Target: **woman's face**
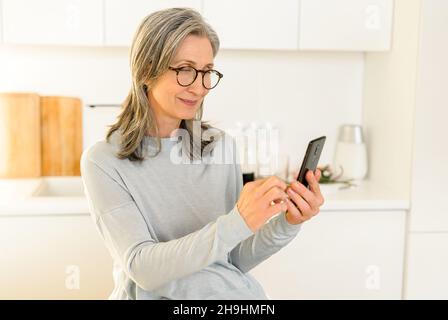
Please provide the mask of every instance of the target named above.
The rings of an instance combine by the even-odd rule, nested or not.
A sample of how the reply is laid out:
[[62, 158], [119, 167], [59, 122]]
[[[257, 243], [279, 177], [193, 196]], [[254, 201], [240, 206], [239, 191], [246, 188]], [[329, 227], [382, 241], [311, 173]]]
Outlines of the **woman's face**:
[[[202, 84], [202, 75], [200, 72], [196, 79], [191, 85], [185, 87], [178, 85], [176, 72], [172, 70], [167, 70], [150, 88], [148, 95], [149, 100], [156, 116], [160, 133], [169, 135], [171, 131], [179, 127], [181, 119], [193, 119], [203, 100], [209, 90], [205, 89]], [[213, 68], [213, 52], [211, 44], [208, 38], [194, 35], [188, 35], [180, 45], [169, 67], [177, 68], [187, 66], [191, 66], [199, 70], [208, 70]]]

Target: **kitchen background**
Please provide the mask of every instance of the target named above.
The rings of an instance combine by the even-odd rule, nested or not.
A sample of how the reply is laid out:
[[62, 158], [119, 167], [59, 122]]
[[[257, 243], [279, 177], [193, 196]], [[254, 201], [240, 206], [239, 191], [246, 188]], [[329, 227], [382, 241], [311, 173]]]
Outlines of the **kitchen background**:
[[[445, 139], [448, 96], [445, 76], [448, 71], [447, 53], [448, 3], [443, 0], [289, 0], [192, 1], [44, 0], [0, 0], [0, 92], [33, 92], [43, 96], [78, 97], [82, 102], [82, 150], [103, 137], [105, 126], [114, 121], [120, 109], [112, 106], [123, 102], [129, 88], [129, 45], [136, 26], [145, 15], [162, 7], [189, 6], [201, 11], [220, 36], [222, 47], [215, 61], [216, 68], [225, 75], [221, 83], [207, 96], [203, 118], [224, 129], [235, 128], [237, 122], [269, 122], [280, 130], [280, 153], [289, 155], [291, 170], [300, 163], [309, 140], [321, 135], [328, 136], [320, 165], [333, 163], [340, 126], [347, 124], [361, 124], [368, 153], [368, 174], [357, 188], [339, 190], [338, 186], [323, 185], [326, 201], [319, 216], [305, 225], [300, 235], [287, 247], [252, 271], [273, 298], [296, 299], [393, 299], [448, 298], [448, 209], [445, 201], [447, 173], [443, 166], [448, 160]], [[43, 178], [0, 179], [0, 298], [106, 299], [112, 289], [111, 260], [90, 219], [79, 177], [56, 178], [45, 174]], [[94, 108], [89, 105], [107, 105]]]

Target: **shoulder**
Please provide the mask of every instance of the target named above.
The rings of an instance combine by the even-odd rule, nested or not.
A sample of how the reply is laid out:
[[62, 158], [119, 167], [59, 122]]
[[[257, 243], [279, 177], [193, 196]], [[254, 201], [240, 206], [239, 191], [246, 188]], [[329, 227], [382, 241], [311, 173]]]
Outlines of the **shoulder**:
[[228, 133], [224, 131], [220, 131], [219, 135], [216, 135], [212, 143], [207, 147], [212, 151], [214, 163], [219, 164], [236, 164], [238, 159], [238, 150], [235, 137]]
[[117, 139], [117, 134], [113, 134], [109, 140], [102, 140], [95, 143], [87, 147], [83, 152], [81, 158], [81, 167], [83, 167], [94, 164], [100, 167], [109, 166], [116, 162], [120, 160], [117, 156], [119, 149], [119, 145]]

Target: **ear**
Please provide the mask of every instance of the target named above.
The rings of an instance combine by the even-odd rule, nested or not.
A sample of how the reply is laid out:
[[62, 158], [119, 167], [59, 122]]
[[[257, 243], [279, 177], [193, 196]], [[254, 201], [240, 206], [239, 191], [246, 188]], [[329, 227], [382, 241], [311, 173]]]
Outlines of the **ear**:
[[142, 86], [145, 91], [146, 92], [147, 92], [154, 86], [155, 80], [145, 80], [145, 81]]

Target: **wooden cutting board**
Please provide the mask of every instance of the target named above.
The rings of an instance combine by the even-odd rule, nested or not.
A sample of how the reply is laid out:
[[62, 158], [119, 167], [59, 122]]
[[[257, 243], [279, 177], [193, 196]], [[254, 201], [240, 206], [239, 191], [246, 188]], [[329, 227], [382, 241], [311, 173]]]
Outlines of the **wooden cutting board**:
[[0, 178], [34, 178], [41, 176], [41, 147], [39, 95], [34, 93], [0, 93]]
[[71, 97], [41, 96], [40, 102], [41, 116], [42, 176], [80, 176], [80, 160], [82, 152], [82, 104], [80, 99]]

